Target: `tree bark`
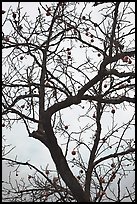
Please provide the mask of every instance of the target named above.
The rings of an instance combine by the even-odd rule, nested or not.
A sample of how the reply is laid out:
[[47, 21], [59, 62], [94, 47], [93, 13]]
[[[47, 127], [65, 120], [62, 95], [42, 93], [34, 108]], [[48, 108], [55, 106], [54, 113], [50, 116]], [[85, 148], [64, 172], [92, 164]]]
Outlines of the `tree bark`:
[[71, 191], [75, 199], [79, 202], [90, 202], [90, 200], [76, 178], [72, 173], [63, 154], [63, 153], [57, 142], [57, 138], [55, 137], [51, 123], [51, 113], [50, 115], [49, 111], [46, 111], [43, 118], [43, 125], [45, 133], [44, 132], [43, 136], [35, 136], [34, 137], [42, 142], [49, 150], [52, 158], [56, 166], [58, 172], [64, 181]]

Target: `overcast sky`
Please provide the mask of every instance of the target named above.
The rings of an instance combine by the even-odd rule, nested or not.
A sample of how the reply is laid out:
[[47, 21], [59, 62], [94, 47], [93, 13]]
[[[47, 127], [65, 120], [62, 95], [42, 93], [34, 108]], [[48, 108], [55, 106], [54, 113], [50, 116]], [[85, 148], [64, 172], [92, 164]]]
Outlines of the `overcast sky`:
[[[54, 164], [52, 160], [49, 152], [47, 148], [40, 142], [39, 141], [32, 138], [28, 137], [28, 134], [25, 128], [25, 125], [19, 123], [14, 125], [11, 131], [4, 128], [2, 130], [2, 135], [6, 135], [7, 143], [7, 144], [11, 144], [16, 147], [10, 154], [9, 156], [14, 159], [17, 154], [17, 160], [25, 162], [28, 160], [34, 165], [38, 167], [42, 166], [44, 169], [48, 163], [50, 163], [49, 167], [54, 169]], [[67, 110], [67, 114], [65, 119], [66, 123], [70, 125], [69, 127], [70, 131], [74, 129], [78, 124], [78, 122], [76, 116], [82, 114], [80, 113], [84, 113], [85, 109], [82, 109], [75, 107], [76, 109], [71, 110]], [[30, 15], [32, 19], [36, 19], [35, 18], [38, 13], [38, 2], [21, 2], [23, 9], [22, 11], [26, 12]], [[129, 108], [131, 109], [127, 111], [120, 110], [116, 112], [115, 117], [116, 121], [121, 122], [121, 123], [126, 122], [127, 118], [131, 116], [131, 112], [135, 111], [134, 110], [133, 108]], [[12, 7], [14, 12], [14, 10], [16, 10], [18, 2], [2, 2], [2, 9], [6, 11], [8, 10], [11, 5]], [[103, 117], [103, 121], [104, 129], [107, 130], [108, 126], [108, 122], [105, 121], [109, 121], [113, 120], [109, 113], [105, 113]], [[8, 169], [3, 164], [3, 170], [2, 172], [4, 177], [7, 177], [7, 173]], [[6, 27], [5, 33], [10, 31], [10, 27]], [[134, 129], [132, 129], [130, 133], [134, 138]], [[24, 175], [26, 174], [26, 169], [24, 172], [22, 168], [22, 170], [21, 174]], [[73, 53], [76, 54], [80, 57], [81, 53]], [[130, 183], [131, 178], [129, 178], [128, 182]], [[134, 178], [134, 172], [133, 174], [132, 181]], [[122, 121], [120, 120], [121, 116], [122, 114]], [[96, 15], [93, 16], [97, 19]], [[46, 2], [47, 5], [50, 2]], [[85, 105], [83, 101], [83, 105]], [[73, 148], [73, 144], [71, 147]], [[72, 157], [71, 153], [70, 156]], [[134, 6], [134, 1], [133, 4]], [[73, 122], [72, 120], [73, 117]], [[86, 120], [85, 123], [86, 125]]]

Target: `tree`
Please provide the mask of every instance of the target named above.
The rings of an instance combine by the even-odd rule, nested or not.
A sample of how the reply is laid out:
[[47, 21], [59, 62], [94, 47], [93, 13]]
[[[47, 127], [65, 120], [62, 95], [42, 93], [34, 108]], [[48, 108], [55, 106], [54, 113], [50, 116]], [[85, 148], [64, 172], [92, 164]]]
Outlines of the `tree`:
[[[108, 201], [121, 202], [128, 198], [130, 201], [134, 201], [134, 184], [132, 189], [128, 189], [128, 183], [125, 188], [126, 192], [122, 194], [122, 183], [126, 176], [134, 171], [134, 155], [135, 151], [134, 142], [134, 109], [135, 97], [134, 93], [135, 83], [135, 68], [134, 15], [134, 3], [130, 2], [58, 2], [40, 3], [38, 7], [38, 15], [33, 23], [28, 13], [23, 13], [21, 3], [19, 2], [16, 10], [9, 9], [3, 12], [3, 25], [2, 39], [3, 59], [2, 64], [3, 68], [2, 77], [2, 124], [3, 128], [11, 128], [14, 123], [22, 121], [27, 131], [29, 136], [43, 143], [50, 153], [56, 167], [57, 176], [51, 179], [50, 174], [50, 169], [41, 170], [28, 162], [23, 162], [11, 159], [5, 156], [8, 152], [4, 142], [3, 152], [4, 156], [2, 161], [7, 161], [9, 165], [16, 166], [15, 172], [22, 165], [35, 170], [34, 175], [28, 175], [28, 183], [21, 181], [16, 182], [16, 187], [13, 185], [10, 177], [9, 181], [10, 189], [3, 181], [3, 200], [21, 202], [25, 201], [42, 202], [48, 201], [59, 202], [101, 202]], [[76, 118], [71, 118], [72, 124], [67, 124], [67, 114], [76, 110], [77, 113]], [[117, 117], [118, 113], [123, 115], [128, 113], [128, 117]], [[79, 175], [73, 172], [73, 167], [77, 167]], [[11, 31], [7, 34], [5, 29], [8, 25]], [[116, 184], [115, 190], [112, 184]], [[73, 159], [69, 158], [72, 153]], [[73, 122], [76, 125], [74, 130]]]

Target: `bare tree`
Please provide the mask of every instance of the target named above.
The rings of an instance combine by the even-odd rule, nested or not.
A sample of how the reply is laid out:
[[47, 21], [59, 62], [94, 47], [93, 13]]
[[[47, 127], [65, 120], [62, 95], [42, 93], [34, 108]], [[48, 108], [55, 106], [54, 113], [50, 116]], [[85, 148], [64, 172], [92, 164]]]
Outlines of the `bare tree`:
[[[134, 4], [131, 2], [65, 2], [39, 3], [38, 10], [38, 15], [33, 23], [28, 13], [23, 13], [20, 1], [15, 11], [11, 7], [6, 11], [2, 10], [3, 16], [2, 29], [2, 45], [3, 55], [2, 64], [3, 68], [2, 77], [2, 124], [3, 128], [12, 128], [13, 123], [23, 121], [29, 136], [42, 142], [49, 151], [56, 167], [57, 177], [50, 177], [50, 169], [43, 170], [36, 168], [32, 163], [9, 159], [6, 154], [11, 150], [6, 150], [6, 146], [3, 147], [3, 161], [14, 167], [17, 172], [21, 165], [36, 170], [34, 174], [28, 176], [28, 182], [22, 179], [17, 181], [15, 186], [12, 184], [11, 173], [9, 176], [9, 183], [3, 182], [3, 200], [21, 202], [27, 201], [40, 202], [50, 201], [55, 202], [103, 202], [107, 201], [116, 202], [121, 202], [128, 198], [132, 203], [134, 200], [134, 180], [132, 189], [128, 189], [128, 183], [125, 188], [126, 192], [122, 194], [122, 183], [126, 176], [134, 171], [134, 154], [135, 150], [134, 143], [134, 107], [135, 99], [134, 92], [135, 84], [134, 80], [135, 76], [135, 56]], [[68, 112], [76, 109], [79, 114], [76, 119], [78, 127], [72, 130], [66, 120]], [[126, 121], [122, 114], [119, 120], [116, 116], [119, 111], [123, 113], [130, 111]], [[71, 144], [76, 144], [71, 153], [75, 158], [70, 159]], [[79, 171], [79, 175], [75, 175], [73, 171], [74, 165]], [[10, 30], [8, 35], [5, 30], [9, 25]], [[112, 184], [116, 184], [115, 190]], [[64, 144], [62, 148], [62, 140]]]

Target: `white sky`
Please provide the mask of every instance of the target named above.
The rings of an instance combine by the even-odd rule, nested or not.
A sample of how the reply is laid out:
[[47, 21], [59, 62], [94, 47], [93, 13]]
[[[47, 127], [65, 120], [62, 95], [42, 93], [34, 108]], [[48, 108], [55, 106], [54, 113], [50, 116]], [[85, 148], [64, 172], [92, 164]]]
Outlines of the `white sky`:
[[[42, 166], [44, 169], [48, 163], [50, 163], [49, 168], [54, 168], [54, 163], [53, 163], [49, 152], [47, 148], [40, 142], [39, 141], [32, 138], [29, 138], [27, 132], [25, 128], [25, 125], [19, 123], [19, 124], [13, 126], [12, 131], [8, 130], [2, 129], [2, 135], [6, 135], [7, 143], [17, 147], [10, 153], [10, 156], [14, 159], [17, 154], [17, 160], [25, 161], [30, 160], [30, 163], [37, 166], [38, 167]], [[80, 114], [85, 111], [85, 109], [81, 109], [81, 111], [79, 108], [75, 107], [77, 109], [71, 111], [67, 109], [67, 114], [65, 119], [67, 124], [69, 124], [69, 131], [73, 130], [78, 124], [77, 120], [75, 116]], [[38, 13], [37, 6], [38, 6], [38, 2], [21, 2], [22, 7], [24, 12], [28, 12], [32, 19], [35, 19], [35, 17]], [[131, 113], [135, 110], [131, 108], [126, 111], [124, 111], [119, 108], [119, 110], [115, 112], [115, 117], [117, 122], [121, 122], [121, 124], [125, 121], [126, 123], [127, 118], [130, 117]], [[2, 9], [4, 10], [8, 10], [10, 6], [11, 4], [14, 12], [15, 9], [16, 11], [17, 3], [17, 2], [2, 2]], [[107, 130], [108, 126], [112, 119], [109, 112], [104, 114], [103, 123], [104, 127], [107, 132]], [[6, 169], [3, 165], [3, 170], [2, 172], [4, 177], [8, 175], [7, 174], [8, 169]], [[26, 174], [22, 167], [22, 171], [21, 174], [22, 176]], [[80, 58], [81, 53], [76, 53], [75, 54]], [[10, 32], [10, 27], [7, 27], [7, 33]], [[130, 133], [134, 136], [134, 128]], [[98, 20], [98, 16], [94, 15], [95, 19]], [[85, 159], [87, 158], [87, 154], [85, 154]], [[44, 3], [48, 5], [49, 2]], [[132, 178], [133, 180], [134, 178], [134, 173]], [[81, 124], [84, 124], [84, 120], [82, 121], [83, 123]], [[72, 157], [71, 153], [69, 157]], [[134, 6], [134, 1], [133, 3], [133, 8]], [[121, 115], [122, 117], [122, 122], [121, 119]], [[73, 148], [73, 145], [70, 146]], [[73, 117], [73, 122], [72, 120]]]

